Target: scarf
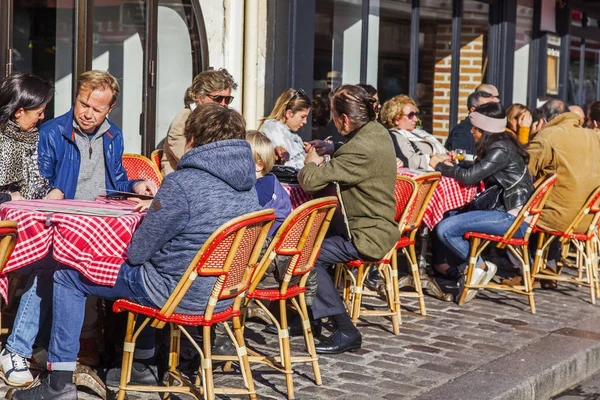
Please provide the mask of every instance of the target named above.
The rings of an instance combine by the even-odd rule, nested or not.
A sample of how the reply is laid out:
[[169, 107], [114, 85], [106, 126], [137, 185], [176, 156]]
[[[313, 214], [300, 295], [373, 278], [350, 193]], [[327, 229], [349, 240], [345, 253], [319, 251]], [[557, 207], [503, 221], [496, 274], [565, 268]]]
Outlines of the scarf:
[[8, 121], [4, 126], [0, 127], [0, 191], [4, 192], [19, 191], [24, 198], [29, 199], [42, 198], [47, 194], [49, 187], [48, 181], [39, 174], [37, 146], [39, 137], [37, 128], [29, 132], [22, 132], [17, 124], [12, 121]]

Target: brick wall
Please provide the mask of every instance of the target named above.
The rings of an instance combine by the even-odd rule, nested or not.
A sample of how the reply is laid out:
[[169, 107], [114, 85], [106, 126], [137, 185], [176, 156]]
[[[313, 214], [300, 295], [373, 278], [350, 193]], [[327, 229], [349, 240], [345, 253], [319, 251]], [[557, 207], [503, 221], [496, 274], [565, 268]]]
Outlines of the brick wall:
[[[461, 36], [459, 87], [459, 106], [458, 121], [462, 120], [467, 114], [466, 102], [468, 96], [481, 83], [485, 73], [484, 68], [486, 40], [488, 27], [487, 14], [469, 12], [463, 16]], [[433, 104], [432, 133], [439, 137], [447, 137], [449, 132], [450, 100], [451, 66], [451, 38], [452, 28], [451, 24], [438, 24], [435, 41], [435, 60], [433, 88]]]

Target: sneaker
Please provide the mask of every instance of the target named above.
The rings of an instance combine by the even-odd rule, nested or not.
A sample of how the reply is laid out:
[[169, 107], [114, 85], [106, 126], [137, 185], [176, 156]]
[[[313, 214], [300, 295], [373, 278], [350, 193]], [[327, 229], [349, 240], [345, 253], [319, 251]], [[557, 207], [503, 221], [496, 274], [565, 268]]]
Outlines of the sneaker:
[[[486, 278], [486, 270], [476, 267], [473, 272], [470, 284], [473, 285], [478, 285], [483, 283]], [[457, 299], [460, 299], [465, 288], [465, 284], [467, 275], [463, 274], [459, 280], [458, 284], [459, 288], [459, 291]], [[479, 290], [477, 289], [469, 289], [465, 299], [465, 303], [471, 301], [476, 295]]]
[[[133, 385], [144, 385], [155, 386], [159, 384], [159, 376], [158, 367], [153, 365], [148, 365], [134, 361], [132, 367], [130, 382], [129, 383]], [[121, 367], [115, 367], [117, 368], [112, 368], [106, 371], [105, 383], [109, 386], [119, 386], [121, 375]]]
[[486, 267], [485, 273], [485, 278], [481, 284], [486, 284], [490, 282], [494, 277], [496, 274], [498, 269], [496, 264], [488, 261], [485, 261]]
[[27, 365], [26, 359], [17, 354], [8, 352], [5, 348], [0, 354], [0, 377], [7, 385], [20, 387], [27, 386], [32, 383], [33, 377]]
[[76, 385], [71, 383], [67, 384], [60, 390], [55, 390], [51, 388], [49, 384], [50, 378], [48, 377], [40, 381], [40, 384], [31, 388], [15, 391], [12, 397], [15, 400], [44, 400], [48, 399], [59, 400], [78, 400]]

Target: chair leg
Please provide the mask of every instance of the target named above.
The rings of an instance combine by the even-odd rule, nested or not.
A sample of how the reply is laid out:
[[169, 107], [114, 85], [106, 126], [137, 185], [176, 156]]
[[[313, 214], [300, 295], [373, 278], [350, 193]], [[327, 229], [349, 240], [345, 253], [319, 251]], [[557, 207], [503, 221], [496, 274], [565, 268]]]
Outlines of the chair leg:
[[586, 264], [586, 270], [587, 280], [590, 287], [590, 295], [592, 304], [596, 304], [596, 286], [595, 281], [596, 283], [595, 269], [593, 263], [595, 259], [593, 255], [593, 246], [591, 240], [587, 240], [585, 244], [585, 254], [584, 256]]
[[203, 370], [205, 377], [205, 398], [208, 400], [214, 400], [215, 398], [213, 375], [211, 345], [211, 326], [203, 326], [203, 347], [204, 357], [201, 361], [201, 367]]
[[282, 360], [282, 364], [285, 370], [285, 374], [288, 397], [288, 399], [294, 399], [293, 372], [291, 362], [291, 355], [289, 334], [287, 316], [287, 305], [285, 300], [279, 300], [280, 310], [280, 321], [281, 329], [279, 333], [281, 346]]
[[[169, 355], [169, 372], [176, 371], [179, 363], [180, 347], [180, 340], [181, 332], [176, 324], [170, 323], [170, 332]], [[175, 380], [171, 374], [169, 374], [167, 384], [168, 387], [172, 386]], [[168, 391], [163, 394], [163, 399], [169, 398], [170, 394]]]
[[250, 393], [248, 397], [253, 400], [257, 398], [256, 396], [254, 383], [249, 361], [247, 351], [245, 344], [243, 325], [239, 316], [233, 318], [234, 335], [238, 346], [237, 350], [240, 361], [240, 367], [247, 388]]
[[415, 290], [417, 291], [419, 300], [420, 312], [422, 316], [426, 316], [426, 311], [423, 293], [422, 287], [420, 279], [420, 274], [415, 246], [411, 244], [408, 249], [410, 256], [411, 261], [410, 263], [411, 273], [412, 273], [415, 286]]
[[399, 278], [398, 276], [397, 251], [392, 252], [391, 264], [391, 268], [392, 280], [394, 295], [395, 309], [397, 316], [398, 324], [400, 325], [402, 324], [401, 313], [401, 299], [399, 291]]
[[391, 317], [394, 335], [399, 335], [399, 329], [398, 314], [396, 308], [397, 307], [394, 289], [394, 283], [391, 270], [392, 269], [391, 265], [383, 265], [383, 272], [385, 288], [386, 298], [389, 307], [392, 312], [392, 316]]
[[477, 289], [470, 289], [469, 287], [476, 264], [476, 256], [480, 241], [480, 238], [472, 237], [471, 239], [469, 255], [466, 274], [465, 286], [461, 296], [460, 297], [458, 304], [460, 306], [464, 305], [468, 291], [471, 290], [479, 290]]
[[352, 290], [353, 294], [352, 294], [351, 317], [353, 324], [357, 326], [360, 315], [360, 311], [362, 300], [362, 292], [364, 284], [364, 279], [369, 269], [370, 264], [361, 264], [358, 268], [357, 273], [356, 282]]
[[537, 245], [535, 254], [534, 258], [533, 269], [533, 274], [538, 274], [540, 271], [543, 258], [543, 249], [545, 233], [541, 232], [538, 235]]
[[533, 290], [533, 281], [530, 269], [529, 252], [527, 246], [522, 246], [521, 250], [523, 257], [523, 280], [528, 297], [531, 311], [532, 315], [536, 313], [535, 302]]
[[310, 321], [308, 317], [308, 308], [306, 304], [305, 293], [300, 293], [298, 297], [298, 304], [303, 320], [303, 329], [306, 347], [308, 352], [310, 356], [313, 360], [312, 365], [316, 385], [321, 385], [322, 381], [318, 359], [318, 355], [317, 355], [311, 326]]
[[122, 365], [119, 389], [117, 400], [124, 400], [126, 395], [126, 390], [124, 389], [130, 380], [132, 364], [133, 362], [134, 346], [129, 345], [132, 341], [135, 325], [135, 314], [129, 312], [128, 315], [123, 351]]

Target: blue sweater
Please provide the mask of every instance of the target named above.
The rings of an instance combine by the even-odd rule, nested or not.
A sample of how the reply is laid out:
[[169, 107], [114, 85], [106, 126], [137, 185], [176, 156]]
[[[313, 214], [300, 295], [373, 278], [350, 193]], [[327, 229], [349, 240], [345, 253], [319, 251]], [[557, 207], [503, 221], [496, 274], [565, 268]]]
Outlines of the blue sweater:
[[[146, 292], [157, 306], [162, 307], [174, 289], [190, 263], [209, 236], [224, 223], [238, 216], [261, 209], [254, 186], [256, 180], [254, 163], [250, 147], [246, 141], [237, 139], [216, 142], [195, 148], [184, 154], [179, 163], [177, 171], [165, 177], [146, 216], [132, 238], [128, 251], [128, 262], [133, 265], [140, 265], [143, 269], [143, 281]], [[178, 307], [177, 312], [200, 314], [204, 312], [216, 278], [199, 276], [192, 285]], [[217, 303], [216, 312], [222, 311], [231, 304], [232, 300]]]
[[277, 231], [285, 219], [290, 215], [292, 208], [290, 197], [276, 177], [276, 176], [270, 173], [256, 180], [256, 189], [258, 196], [259, 204], [265, 209], [273, 208], [276, 213], [276, 218], [269, 232], [269, 236], [274, 236]]

